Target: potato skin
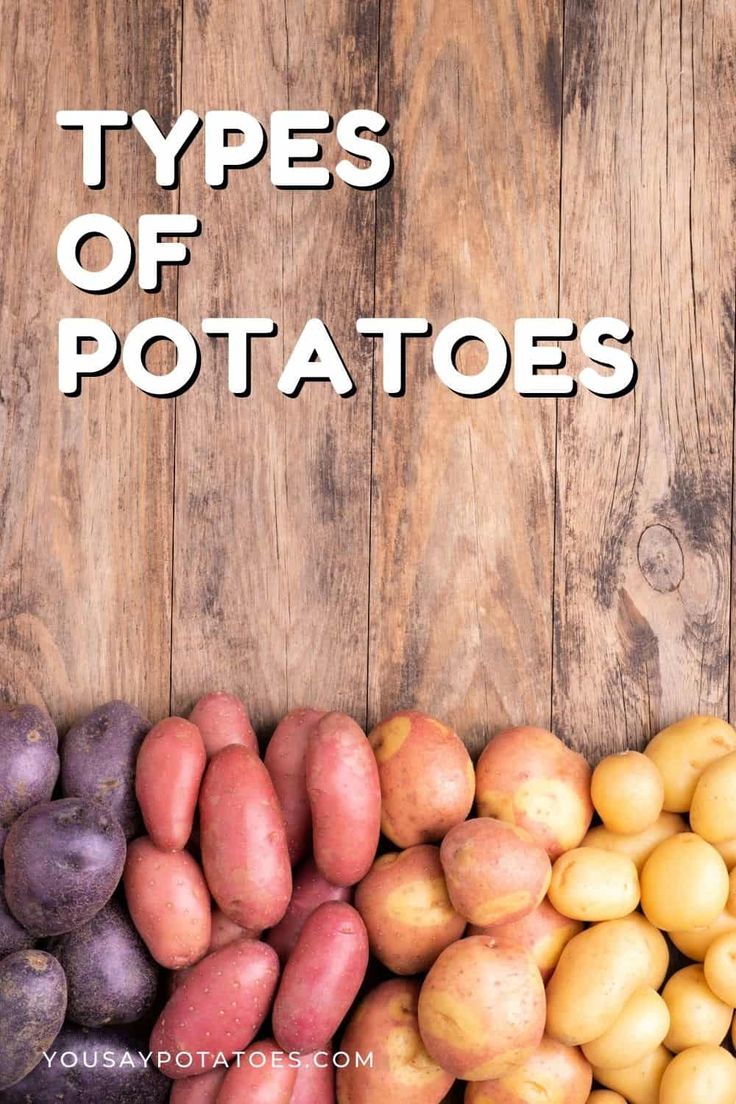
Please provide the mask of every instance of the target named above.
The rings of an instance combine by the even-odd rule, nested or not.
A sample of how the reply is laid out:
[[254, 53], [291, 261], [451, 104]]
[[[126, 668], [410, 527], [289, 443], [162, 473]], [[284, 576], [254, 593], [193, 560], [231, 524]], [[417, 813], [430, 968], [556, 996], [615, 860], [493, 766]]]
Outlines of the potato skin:
[[664, 1073], [673, 1057], [663, 1045], [639, 1062], [620, 1069], [602, 1070], [596, 1067], [592, 1068], [594, 1079], [607, 1087], [621, 1093], [629, 1104], [660, 1104], [660, 1087]]
[[154, 725], [143, 740], [137, 759], [135, 790], [148, 835], [159, 850], [170, 851], [183, 850], [191, 835], [201, 781], [206, 763], [205, 747], [199, 729], [188, 721], [178, 717], [169, 717]]
[[258, 742], [245, 704], [234, 695], [220, 691], [207, 694], [200, 698], [191, 711], [189, 719], [200, 731], [204, 744], [208, 760], [225, 747], [235, 744], [242, 746], [258, 754]]
[[313, 860], [309, 859], [296, 872], [291, 900], [284, 916], [280, 922], [267, 933], [266, 940], [276, 951], [282, 964], [288, 960], [310, 915], [321, 905], [329, 901], [349, 901], [352, 894], [349, 887], [335, 886], [328, 882], [318, 870]]
[[422, 984], [418, 1006], [418, 1020], [421, 1037], [430, 1056], [446, 1071], [467, 1081], [483, 1081], [504, 1076], [524, 1061], [541, 1043], [545, 1020], [545, 995], [541, 977], [530, 955], [518, 947], [497, 948], [488, 936], [472, 936], [454, 943], [441, 953]]
[[201, 1074], [176, 1081], [172, 1087], [169, 1099], [169, 1104], [216, 1104], [227, 1070], [221, 1068], [217, 1068]]
[[676, 1053], [697, 1045], [720, 1045], [727, 1035], [732, 1019], [732, 1008], [712, 992], [705, 978], [704, 967], [699, 964], [693, 964], [676, 971], [669, 979], [661, 994], [670, 1012], [670, 1027], [663, 1044], [671, 1051]]
[[736, 837], [736, 818], [732, 810], [732, 795], [736, 786], [736, 752], [731, 752], [714, 761], [703, 770], [696, 784], [692, 799], [690, 811], [690, 823], [693, 831], [712, 844], [722, 844]]
[[55, 726], [47, 713], [33, 705], [10, 706], [0, 703], [0, 855], [11, 825], [21, 814], [34, 805], [50, 800], [59, 774], [58, 737]]
[[731, 725], [717, 717], [700, 715], [685, 718], [667, 727], [654, 736], [643, 752], [655, 763], [664, 782], [664, 810], [672, 812], [684, 813], [689, 811], [697, 781], [707, 765], [728, 753], [736, 750], [736, 731]]
[[287, 1052], [312, 1053], [326, 1047], [347, 1013], [363, 982], [368, 962], [368, 938], [364, 923], [356, 910], [345, 902], [327, 902], [319, 907], [306, 921], [298, 941], [285, 967], [274, 1005], [272, 1019], [274, 1036], [279, 1045]]
[[640, 877], [642, 909], [648, 920], [663, 931], [678, 931], [704, 927], [712, 923], [724, 909], [729, 895], [729, 877], [725, 863], [715, 848], [691, 831], [670, 837], [657, 846], [645, 863]]
[[175, 1056], [209, 1050], [209, 1056], [197, 1061], [197, 1068], [204, 1072], [212, 1068], [219, 1052], [231, 1056], [251, 1043], [268, 1012], [279, 975], [278, 959], [272, 948], [259, 941], [243, 939], [214, 952], [192, 968], [165, 1005], [152, 1031], [150, 1049], [155, 1052], [169, 1052], [171, 1060], [162, 1059], [160, 1067], [168, 1077], [178, 1080], [191, 1074], [191, 1070], [178, 1067]]
[[[86, 1029], [66, 1024], [48, 1052], [57, 1056], [50, 1066], [43, 1059], [27, 1077], [3, 1094], [3, 1104], [104, 1104], [163, 1104], [167, 1100], [170, 1082], [158, 1072], [151, 1062], [146, 1065], [138, 1054], [139, 1049], [146, 1053], [145, 1043], [132, 1034], [111, 1028]], [[66, 1053], [77, 1056], [77, 1065], [66, 1070], [60, 1063], [59, 1056]], [[113, 1056], [111, 1066], [104, 1066], [105, 1054]], [[86, 1054], [88, 1066], [83, 1065]]]
[[736, 1096], [736, 1059], [722, 1047], [704, 1045], [690, 1048], [675, 1056], [664, 1071], [660, 1085], [659, 1104], [692, 1104], [696, 1101], [707, 1101], [711, 1104], [732, 1104]]
[[553, 973], [563, 949], [572, 938], [584, 929], [582, 922], [568, 918], [557, 911], [549, 900], [545, 899], [533, 911], [518, 919], [505, 924], [500, 924], [487, 927], [472, 925], [468, 928], [467, 935], [486, 935], [492, 938], [497, 947], [520, 946], [530, 954], [538, 968], [545, 984]]
[[16, 951], [28, 949], [34, 946], [36, 940], [14, 917], [8, 907], [4, 892], [4, 881], [1, 866], [0, 869], [0, 959]]
[[234, 1065], [228, 1070], [216, 1104], [242, 1104], [246, 1101], [250, 1104], [290, 1104], [297, 1075], [297, 1067], [288, 1056], [282, 1052], [270, 1038], [251, 1045], [239, 1059], [239, 1064]]
[[476, 767], [476, 797], [478, 814], [507, 821], [527, 830], [554, 860], [564, 851], [578, 846], [589, 828], [593, 813], [590, 795], [591, 768], [583, 756], [573, 751], [551, 732], [529, 726], [509, 729], [493, 737], [482, 753]]
[[61, 752], [61, 782], [63, 796], [94, 798], [101, 801], [118, 821], [129, 840], [141, 831], [141, 818], [135, 795], [135, 772], [137, 755], [144, 737], [151, 727], [151, 722], [131, 704], [118, 699], [102, 705], [72, 726], [62, 741]]
[[688, 958], [698, 962], [703, 962], [708, 949], [714, 940], [726, 932], [736, 931], [736, 915], [725, 909], [711, 923], [699, 928], [683, 931], [671, 931], [667, 933], [675, 947]]
[[679, 814], [668, 812], [662, 812], [655, 822], [641, 832], [624, 835], [610, 831], [602, 825], [591, 828], [583, 839], [581, 847], [593, 847], [626, 855], [632, 860], [640, 873], [646, 860], [658, 844], [674, 835], [688, 830], [687, 821]]
[[66, 974], [68, 993], [67, 1018], [80, 1026], [95, 1027], [105, 1024], [122, 1024], [133, 1023], [143, 1018], [153, 1005], [157, 993], [158, 971], [124, 911], [116, 902], [111, 902], [86, 925], [49, 942], [48, 949], [58, 960]]
[[445, 1072], [427, 1053], [419, 1033], [418, 1016], [419, 982], [407, 979], [392, 979], [381, 984], [364, 998], [353, 1012], [343, 1037], [340, 1049], [351, 1056], [373, 1053], [373, 1066], [359, 1067], [355, 1061], [337, 1072], [337, 1104], [384, 1104], [395, 1101], [405, 1104], [440, 1104], [454, 1082], [452, 1074]]
[[306, 781], [306, 758], [309, 739], [317, 724], [324, 715], [324, 711], [310, 708], [297, 708], [287, 713], [277, 726], [269, 742], [264, 755], [264, 762], [270, 774], [283, 813], [291, 864], [295, 865], [303, 860], [309, 851], [312, 831], [312, 818]]
[[500, 1079], [480, 1082], [471, 1082], [466, 1088], [464, 1100], [465, 1104], [536, 1104], [537, 1100], [559, 1101], [565, 1104], [586, 1104], [592, 1083], [592, 1074], [590, 1066], [577, 1048], [568, 1047], [544, 1035], [539, 1046], [519, 1067]]
[[0, 962], [0, 1023], [2, 1027], [2, 1046], [0, 1050], [0, 1090], [9, 1087], [24, 1078], [41, 1060], [43, 1053], [52, 1043], [62, 1026], [66, 1007], [67, 989], [63, 971], [57, 960], [46, 952], [35, 950], [24, 950], [13, 953]]
[[212, 912], [211, 921], [211, 933], [208, 951], [211, 952], [217, 950], [238, 939], [246, 937], [256, 939], [260, 939], [262, 932], [244, 929], [232, 921], [219, 909], [215, 908]]
[[201, 870], [193, 857], [186, 852], [160, 852], [147, 837], [141, 837], [129, 846], [124, 875], [124, 885], [128, 909], [136, 929], [156, 962], [169, 969], [175, 970], [195, 964], [207, 952], [211, 937], [211, 910], [209, 894]]
[[473, 805], [475, 780], [472, 762], [465, 746], [453, 730], [434, 718], [415, 710], [403, 710], [390, 715], [371, 731], [369, 738], [378, 765], [382, 800], [381, 827], [386, 837], [401, 849], [422, 843], [439, 842], [453, 826], [465, 820]]
[[372, 953], [396, 975], [409, 975], [426, 972], [443, 949], [463, 935], [467, 921], [453, 908], [448, 894], [438, 848], [432, 845], [417, 845], [401, 852], [391, 852], [378, 858], [356, 889], [355, 904], [366, 925]]
[[208, 886], [219, 907], [233, 921], [245, 929], [262, 931], [277, 924], [285, 914], [292, 892], [292, 878], [284, 821], [274, 788], [265, 766], [255, 753], [239, 745], [230, 745], [216, 754], [207, 767], [199, 799], [202, 862]]
[[457, 912], [473, 924], [485, 926], [513, 921], [536, 909], [544, 898], [550, 883], [551, 867], [549, 856], [525, 830], [491, 817], [482, 817], [462, 822], [450, 830], [441, 844], [440, 855], [450, 899]]
[[302, 1056], [291, 1097], [290, 1104], [335, 1104], [335, 1071], [332, 1061], [332, 1048], [327, 1046], [316, 1064], [317, 1054]]
[[635, 910], [640, 900], [639, 880], [635, 864], [626, 855], [590, 847], [580, 847], [564, 853], [555, 862], [549, 887], [549, 897], [556, 909], [570, 918], [588, 922], [601, 921], [625, 917]]
[[594, 806], [606, 828], [613, 832], [628, 834], [642, 832], [653, 825], [662, 812], [664, 799], [664, 783], [653, 760], [639, 751], [627, 750], [603, 758], [594, 769], [591, 782], [591, 795]]
[[68, 798], [34, 806], [15, 821], [8, 835], [3, 855], [5, 867], [5, 891], [7, 902], [15, 918], [30, 932], [39, 936], [53, 936], [69, 931], [87, 922], [108, 903], [120, 879], [125, 861], [125, 836], [116, 819], [100, 803], [87, 799]]
[[601, 1036], [582, 1046], [583, 1054], [590, 1064], [599, 1068], [621, 1068], [639, 1061], [657, 1049], [664, 1041], [670, 1026], [669, 1009], [662, 997], [652, 987], [642, 986], [633, 993], [610, 1028]]

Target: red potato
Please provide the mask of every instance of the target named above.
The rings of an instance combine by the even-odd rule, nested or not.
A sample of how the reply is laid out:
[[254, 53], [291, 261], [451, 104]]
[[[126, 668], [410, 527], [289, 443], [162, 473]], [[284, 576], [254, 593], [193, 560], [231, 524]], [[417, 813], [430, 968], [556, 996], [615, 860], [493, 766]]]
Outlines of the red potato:
[[283, 965], [292, 953], [307, 919], [319, 906], [329, 901], [349, 901], [351, 894], [351, 888], [342, 886], [334, 886], [325, 879], [315, 865], [313, 860], [309, 860], [296, 872], [291, 900], [283, 918], [267, 935], [266, 940], [277, 952]]
[[368, 740], [356, 722], [344, 714], [333, 712], [325, 715], [318, 723], [309, 741], [306, 763], [307, 785], [313, 825], [313, 851], [316, 864], [323, 876], [332, 884], [348, 886], [357, 883], [368, 872], [375, 856], [380, 836], [381, 796], [377, 765]]
[[278, 1048], [272, 1040], [268, 1039], [252, 1044], [228, 1071], [216, 1104], [291, 1104], [297, 1077], [297, 1066], [294, 1060]]
[[551, 863], [546, 852], [525, 830], [491, 817], [481, 817], [458, 824], [448, 832], [440, 848], [440, 857], [450, 899], [457, 912], [473, 924], [486, 926], [513, 921], [534, 910], [544, 898], [550, 883]]
[[176, 1082], [172, 1087], [169, 1099], [169, 1104], [216, 1104], [227, 1070], [218, 1068], [199, 1075], [185, 1078]]
[[292, 880], [284, 822], [274, 788], [265, 766], [254, 752], [238, 745], [231, 745], [218, 752], [208, 765], [200, 795], [200, 834], [203, 866], [209, 889], [220, 908], [231, 921], [248, 930], [264, 930], [277, 924], [285, 914], [291, 896]]
[[259, 939], [262, 933], [257, 930], [244, 929], [232, 921], [219, 909], [214, 909], [212, 913], [211, 928], [211, 937], [208, 952], [217, 950], [238, 939], [243, 938]]
[[285, 967], [274, 1005], [272, 1021], [275, 1038], [284, 1050], [308, 1054], [326, 1048], [347, 1013], [363, 982], [368, 962], [368, 938], [364, 923], [356, 910], [345, 902], [329, 902], [320, 906], [306, 921], [300, 937]]
[[148, 732], [141, 745], [136, 762], [135, 792], [149, 837], [160, 850], [183, 850], [191, 836], [200, 785], [206, 762], [205, 746], [198, 728], [183, 718], [171, 717], [159, 722]]
[[531, 955], [546, 983], [553, 973], [563, 949], [572, 938], [583, 930], [583, 923], [566, 917], [557, 911], [549, 900], [545, 898], [536, 909], [522, 917], [504, 924], [487, 927], [471, 925], [468, 930], [468, 935], [486, 935], [491, 937], [496, 947], [520, 946]]
[[590, 795], [591, 769], [584, 757], [569, 748], [551, 732], [533, 727], [520, 727], [507, 730], [493, 737], [480, 756], [476, 768], [476, 795], [478, 816], [494, 817], [525, 829], [545, 848], [552, 859], [579, 845], [588, 830], [593, 814], [593, 807]]
[[307, 855], [311, 839], [312, 821], [306, 782], [306, 756], [309, 739], [317, 724], [324, 715], [324, 711], [308, 708], [298, 708], [288, 712], [275, 729], [266, 749], [264, 760], [280, 802], [285, 822], [291, 863], [295, 865]]
[[258, 742], [247, 710], [243, 702], [235, 696], [224, 692], [212, 692], [199, 699], [190, 714], [190, 721], [197, 726], [201, 733], [208, 760], [223, 748], [232, 744], [236, 744], [258, 753]]
[[332, 1048], [328, 1046], [321, 1051], [314, 1054], [302, 1056], [289, 1104], [335, 1104], [335, 1071], [332, 1061]]
[[279, 976], [278, 958], [272, 948], [259, 941], [243, 939], [209, 955], [192, 969], [167, 1002], [152, 1030], [150, 1049], [161, 1056], [158, 1065], [171, 1079], [182, 1079], [192, 1072], [189, 1068], [181, 1068], [177, 1063], [177, 1055], [198, 1055], [207, 1052], [201, 1063], [204, 1071], [213, 1067], [220, 1052], [229, 1058], [251, 1043], [268, 1013]]
[[587, 1104], [592, 1084], [592, 1072], [590, 1066], [577, 1047], [569, 1047], [545, 1035], [538, 1048], [517, 1068], [500, 1079], [469, 1083], [465, 1091], [464, 1104], [530, 1104], [538, 1101], [565, 1104]]
[[211, 935], [211, 902], [205, 881], [197, 862], [186, 852], [160, 852], [146, 836], [129, 843], [123, 879], [128, 909], [136, 929], [156, 961], [168, 969], [176, 970], [194, 964], [208, 951]]

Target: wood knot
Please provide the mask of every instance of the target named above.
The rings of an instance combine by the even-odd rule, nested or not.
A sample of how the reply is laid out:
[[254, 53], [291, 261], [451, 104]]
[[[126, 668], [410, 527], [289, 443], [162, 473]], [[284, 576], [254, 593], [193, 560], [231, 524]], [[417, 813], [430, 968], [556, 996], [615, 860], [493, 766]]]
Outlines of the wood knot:
[[653, 524], [644, 530], [638, 543], [637, 556], [640, 569], [646, 581], [654, 590], [664, 593], [674, 591], [680, 584], [684, 575], [684, 558], [679, 540], [671, 529], [661, 524]]

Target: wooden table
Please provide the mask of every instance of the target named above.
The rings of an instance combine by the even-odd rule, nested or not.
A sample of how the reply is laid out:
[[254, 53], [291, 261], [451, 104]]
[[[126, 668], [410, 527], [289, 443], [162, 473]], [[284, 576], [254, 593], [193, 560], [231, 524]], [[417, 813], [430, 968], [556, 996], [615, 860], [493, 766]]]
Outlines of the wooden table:
[[[0, 689], [4, 697], [44, 701], [61, 725], [111, 696], [129, 697], [155, 717], [187, 708], [202, 691], [220, 686], [243, 694], [264, 731], [289, 707], [309, 701], [346, 710], [366, 725], [398, 706], [416, 705], [451, 721], [475, 750], [499, 727], [522, 722], [549, 725], [587, 751], [634, 745], [682, 713], [730, 713], [734, 403], [736, 10], [730, 0], [446, 0], [1, 0], [0, 258]], [[79, 136], [57, 129], [54, 112], [63, 107], [148, 108], [166, 130], [181, 109], [243, 108], [262, 119], [288, 106], [326, 108], [336, 117], [356, 106], [378, 107], [389, 120], [396, 175], [376, 192], [275, 190], [265, 161], [214, 192], [203, 181], [201, 135], [182, 161], [179, 190], [157, 188], [149, 155], [134, 130], [110, 135], [105, 190], [83, 188]], [[618, 316], [631, 322], [639, 382], [624, 398], [523, 399], [508, 385], [483, 400], [460, 399], [435, 378], [428, 342], [409, 342], [406, 396], [384, 395], [372, 342], [356, 335], [355, 318], [371, 314], [428, 316], [436, 329], [460, 314], [484, 316], [510, 337], [517, 316]], [[98, 314], [123, 335], [143, 317], [167, 314], [196, 331], [206, 315], [271, 315], [281, 338], [258, 345], [250, 397], [228, 395], [225, 344], [207, 338], [197, 385], [175, 401], [145, 397], [117, 369], [70, 400], [56, 388], [56, 326], [60, 316]], [[72, 289], [55, 266], [57, 236], [71, 217], [91, 209], [112, 214], [132, 230], [141, 212], [192, 211], [204, 221], [188, 268], [167, 271], [160, 295], [146, 295], [132, 282], [111, 297], [94, 298]], [[285, 355], [312, 314], [326, 320], [358, 384], [349, 400], [316, 383], [290, 401], [275, 388]], [[571, 344], [567, 363], [575, 374], [582, 356]], [[335, 142], [326, 139], [326, 163], [335, 165]]]

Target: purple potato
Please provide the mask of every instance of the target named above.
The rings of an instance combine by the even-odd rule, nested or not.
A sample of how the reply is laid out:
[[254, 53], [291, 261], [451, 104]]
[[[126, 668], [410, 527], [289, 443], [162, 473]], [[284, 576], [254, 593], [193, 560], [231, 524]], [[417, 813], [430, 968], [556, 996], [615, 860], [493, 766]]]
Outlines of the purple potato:
[[141, 1056], [148, 1054], [148, 1047], [143, 1039], [109, 1028], [84, 1029], [66, 1023], [46, 1057], [29, 1076], [2, 1094], [2, 1104], [162, 1104], [167, 1100], [171, 1083], [150, 1062], [146, 1064]]
[[108, 903], [119, 882], [125, 862], [126, 847], [124, 833], [117, 821], [99, 802], [76, 798], [67, 798], [36, 806], [24, 813], [11, 827], [4, 851], [6, 900], [13, 915], [31, 934], [45, 937], [66, 933], [88, 922]]
[[144, 737], [151, 727], [151, 723], [133, 706], [123, 701], [112, 701], [100, 707], [78, 722], [68, 732], [61, 744], [61, 783], [64, 796], [89, 797], [99, 799], [119, 821], [128, 840], [139, 833], [142, 824], [135, 796], [135, 768], [138, 751]]
[[5, 1089], [26, 1077], [38, 1064], [47, 1048], [52, 1044], [63, 1024], [67, 996], [66, 983], [62, 967], [53, 956], [38, 950], [22, 950], [14, 953], [0, 961], [0, 1018], [2, 1045], [0, 1049], [0, 1089]]
[[111, 902], [85, 925], [50, 942], [47, 949], [58, 959], [66, 974], [68, 990], [67, 1018], [77, 1024], [88, 1027], [133, 1023], [143, 1018], [153, 1005], [157, 992], [158, 970], [121, 906], [115, 902]]
[[2, 875], [0, 873], [0, 959], [17, 951], [31, 948], [35, 942], [34, 937], [16, 921], [10, 912], [5, 898]]
[[33, 705], [11, 706], [0, 704], [0, 851], [2, 850], [9, 827], [20, 815], [33, 805], [50, 800], [59, 774], [58, 737], [53, 722], [47, 713]]

